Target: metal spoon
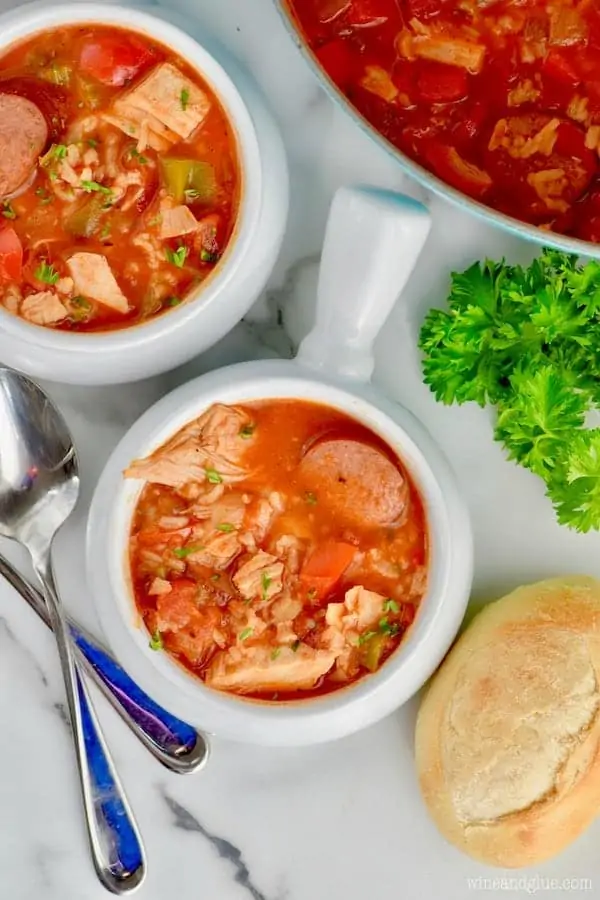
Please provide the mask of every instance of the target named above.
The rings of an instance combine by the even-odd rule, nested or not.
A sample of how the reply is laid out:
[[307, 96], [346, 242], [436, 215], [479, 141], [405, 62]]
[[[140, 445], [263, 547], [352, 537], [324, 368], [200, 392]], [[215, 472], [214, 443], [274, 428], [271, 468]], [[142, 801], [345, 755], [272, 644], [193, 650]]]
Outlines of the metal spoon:
[[[151, 754], [163, 765], [175, 774], [188, 774], [202, 769], [207, 762], [210, 750], [207, 738], [188, 724], [169, 713], [154, 701], [136, 684], [102, 644], [68, 616], [67, 618], [72, 639], [76, 647], [77, 662], [82, 665], [86, 673], [96, 684], [113, 707]], [[42, 596], [12, 564], [0, 554], [0, 573], [23, 598], [48, 627], [53, 627]]]
[[123, 894], [139, 886], [143, 880], [146, 868], [144, 852], [138, 830], [105, 744], [86, 689], [76, 669], [69, 628], [55, 584], [51, 561], [51, 549], [54, 536], [73, 511], [79, 494], [78, 462], [70, 433], [64, 419], [41, 389], [27, 377], [7, 368], [0, 367], [0, 533], [27, 547], [42, 588], [56, 640], [65, 685], [91, 854], [99, 879], [107, 889], [116, 894]]

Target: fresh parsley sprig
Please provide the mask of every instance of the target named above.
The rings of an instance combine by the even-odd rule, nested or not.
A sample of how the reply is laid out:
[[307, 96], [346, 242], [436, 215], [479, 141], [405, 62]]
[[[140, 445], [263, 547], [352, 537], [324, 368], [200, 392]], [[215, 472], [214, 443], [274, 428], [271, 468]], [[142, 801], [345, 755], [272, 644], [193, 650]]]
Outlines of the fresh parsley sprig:
[[423, 376], [438, 400], [446, 404], [473, 402], [497, 407], [495, 438], [503, 445], [511, 459], [543, 478], [560, 523], [579, 531], [600, 530], [600, 429], [587, 427], [589, 411], [600, 408], [600, 262], [578, 263], [577, 257], [547, 248], [529, 267], [511, 266], [503, 262], [476, 263], [463, 272], [452, 274], [448, 310], [431, 310], [422, 326], [419, 343], [424, 355]]

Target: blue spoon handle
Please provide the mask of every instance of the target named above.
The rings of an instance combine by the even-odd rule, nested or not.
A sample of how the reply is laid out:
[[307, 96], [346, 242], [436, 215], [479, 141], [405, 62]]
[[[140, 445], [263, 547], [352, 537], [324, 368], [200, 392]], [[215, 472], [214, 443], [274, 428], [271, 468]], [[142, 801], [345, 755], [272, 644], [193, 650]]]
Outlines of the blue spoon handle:
[[144, 744], [163, 765], [180, 774], [192, 772], [205, 764], [208, 756], [208, 745], [204, 738], [190, 725], [174, 716], [152, 700], [131, 678], [106, 650], [86, 632], [69, 619], [69, 625], [72, 637], [81, 655], [83, 665], [107, 698]]
[[[77, 649], [78, 661], [100, 689], [107, 699], [144, 745], [164, 766], [181, 775], [196, 771], [204, 765], [208, 759], [209, 747], [207, 740], [189, 725], [169, 713], [151, 699], [129, 676], [106, 649], [84, 629], [68, 617], [70, 633]], [[41, 594], [13, 566], [10, 562], [0, 555], [0, 573], [27, 602], [49, 628], [51, 623]]]
[[135, 890], [144, 880], [146, 868], [144, 851], [136, 824], [106, 745], [86, 688], [77, 667], [69, 629], [54, 579], [48, 546], [36, 547], [32, 557], [35, 570], [43, 587], [46, 604], [56, 643], [63, 676], [77, 768], [82, 795], [85, 823], [94, 867], [101, 882], [112, 893], [122, 895]]
[[142, 844], [122, 789], [98, 727], [84, 683], [77, 671], [76, 680], [87, 770], [83, 778], [86, 801], [86, 807], [93, 811], [93, 818], [98, 827], [89, 831], [92, 847], [92, 854], [99, 878], [112, 893], [126, 893], [138, 887], [144, 879], [146, 866]]

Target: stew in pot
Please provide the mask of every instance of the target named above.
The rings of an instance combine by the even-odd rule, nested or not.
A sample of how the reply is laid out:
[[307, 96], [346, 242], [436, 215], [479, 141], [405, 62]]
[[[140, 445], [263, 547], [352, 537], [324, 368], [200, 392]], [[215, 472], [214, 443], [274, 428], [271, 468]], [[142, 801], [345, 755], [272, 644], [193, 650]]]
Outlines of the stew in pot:
[[323, 68], [354, 105], [390, 142], [454, 188], [502, 212], [547, 229], [600, 243], [600, 190], [598, 158], [600, 147], [600, 8], [590, 0], [384, 0], [288, 0], [300, 26]]

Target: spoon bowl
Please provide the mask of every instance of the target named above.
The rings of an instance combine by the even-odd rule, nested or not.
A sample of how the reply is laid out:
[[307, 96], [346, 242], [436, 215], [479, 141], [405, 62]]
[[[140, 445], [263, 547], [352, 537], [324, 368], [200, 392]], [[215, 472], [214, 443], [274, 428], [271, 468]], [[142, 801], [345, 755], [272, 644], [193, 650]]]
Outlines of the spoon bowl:
[[78, 461], [68, 427], [62, 416], [42, 390], [33, 382], [9, 368], [0, 368], [0, 420], [3, 424], [0, 436], [0, 534], [42, 551], [49, 545], [53, 537], [75, 508], [79, 492]]
[[104, 741], [85, 686], [77, 671], [69, 625], [60, 600], [52, 571], [51, 552], [54, 536], [71, 514], [77, 502], [80, 484], [77, 456], [66, 421], [41, 388], [25, 376], [6, 367], [0, 368], [0, 534], [19, 542], [29, 551], [34, 569], [43, 589], [44, 597], [57, 644], [66, 691], [89, 842], [96, 872], [105, 888], [115, 894], [127, 893], [140, 886], [145, 874], [145, 858], [139, 834]]

